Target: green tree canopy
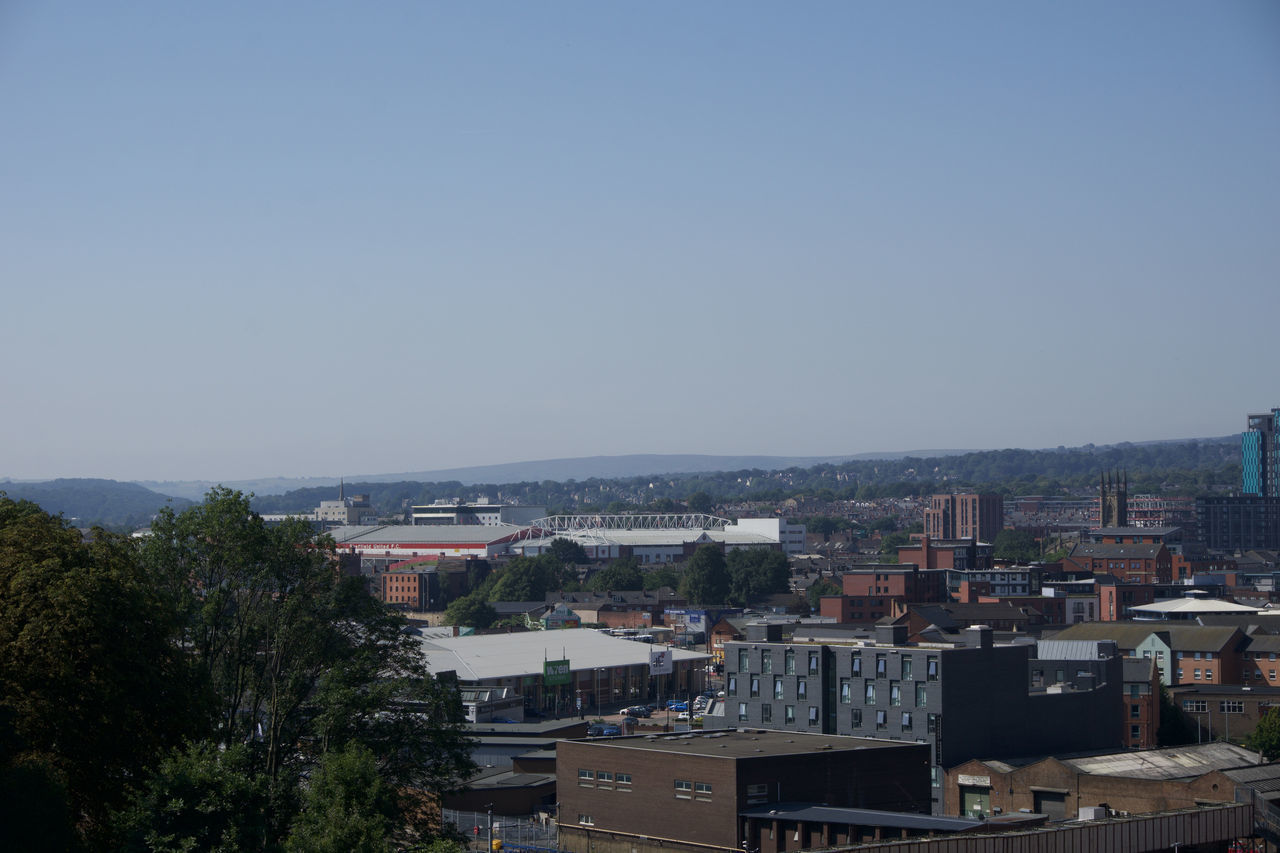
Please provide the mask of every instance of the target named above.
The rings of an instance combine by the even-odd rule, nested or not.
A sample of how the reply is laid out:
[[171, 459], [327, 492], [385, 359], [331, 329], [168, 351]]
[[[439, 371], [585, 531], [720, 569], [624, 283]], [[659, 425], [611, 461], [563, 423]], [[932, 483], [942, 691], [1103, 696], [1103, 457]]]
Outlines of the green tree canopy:
[[699, 490], [690, 494], [686, 500], [686, 505], [691, 512], [704, 513], [709, 513], [713, 511], [715, 507], [715, 502], [711, 495], [704, 491]]
[[548, 553], [563, 565], [582, 565], [591, 562], [584, 548], [580, 543], [561, 537], [557, 537], [549, 544]]
[[481, 630], [491, 627], [498, 618], [497, 612], [487, 600], [484, 592], [478, 591], [454, 600], [447, 607], [444, 614], [444, 622], [449, 625], [471, 627]]
[[842, 594], [842, 588], [835, 582], [826, 578], [820, 578], [808, 587], [806, 595], [811, 611], [816, 612], [820, 610], [820, 599], [825, 596], [836, 596]]
[[1002, 529], [997, 535], [993, 544], [993, 556], [997, 559], [1008, 560], [1024, 564], [1038, 559], [1040, 555], [1039, 546], [1033, 534], [1025, 530], [1007, 529]]
[[1267, 762], [1271, 762], [1280, 759], [1280, 708], [1273, 707], [1260, 718], [1257, 726], [1252, 734], [1246, 740], [1246, 744], [1250, 749], [1260, 752]]
[[644, 590], [655, 590], [665, 587], [675, 590], [679, 590], [682, 584], [683, 576], [681, 570], [669, 565], [664, 565], [645, 571], [643, 575]]
[[99, 531], [91, 542], [82, 542], [79, 532], [28, 503], [11, 501], [0, 495], [0, 719], [8, 733], [1, 767], [22, 767], [49, 783], [48, 791], [63, 790], [70, 814], [91, 845], [103, 839], [110, 811], [124, 803], [132, 783], [165, 750], [207, 721], [207, 706], [185, 656], [173, 641], [179, 616], [137, 564], [130, 540]]
[[687, 563], [682, 583], [682, 591], [690, 603], [705, 606], [721, 606], [727, 604], [730, 588], [730, 579], [725, 557], [718, 545], [707, 544], [698, 547]]
[[544, 601], [547, 593], [559, 590], [568, 579], [577, 575], [565, 567], [561, 561], [550, 553], [545, 553], [535, 557], [515, 557], [497, 572], [497, 579], [487, 591], [488, 601]]
[[730, 577], [729, 602], [737, 606], [744, 606], [767, 596], [789, 590], [789, 565], [785, 554], [780, 551], [766, 548], [739, 548], [729, 552], [726, 558], [726, 566]]
[[632, 557], [618, 559], [591, 575], [586, 584], [588, 590], [596, 592], [640, 590], [644, 588], [644, 576], [637, 561]]

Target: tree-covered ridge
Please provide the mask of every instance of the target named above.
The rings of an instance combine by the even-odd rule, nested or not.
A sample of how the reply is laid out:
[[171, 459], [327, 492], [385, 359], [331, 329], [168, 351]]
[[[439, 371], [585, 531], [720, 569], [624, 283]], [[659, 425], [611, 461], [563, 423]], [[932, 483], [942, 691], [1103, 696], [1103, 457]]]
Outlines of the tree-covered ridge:
[[[642, 507], [665, 511], [689, 508], [706, 496], [721, 504], [742, 501], [779, 501], [807, 495], [846, 500], [905, 496], [974, 489], [1015, 495], [1082, 496], [1095, 494], [1101, 471], [1126, 470], [1130, 493], [1194, 495], [1239, 483], [1239, 447], [1234, 438], [1174, 443], [1028, 450], [1009, 449], [923, 459], [863, 460], [773, 471], [754, 469], [737, 471], [625, 478], [468, 485], [459, 482], [431, 483], [347, 483], [347, 493], [369, 494], [372, 504], [383, 514], [397, 513], [414, 504], [425, 504], [441, 498], [490, 499], [548, 506], [548, 512], [567, 511], [626, 512]], [[322, 500], [336, 498], [335, 488], [312, 488], [254, 499], [254, 507], [262, 512], [310, 511]]]
[[136, 484], [105, 479], [70, 478], [39, 482], [0, 482], [0, 492], [16, 500], [30, 500], [53, 515], [60, 515], [73, 524], [82, 527], [98, 526], [121, 532], [146, 526], [161, 508], [168, 506], [181, 510], [193, 505], [191, 501], [161, 494]]

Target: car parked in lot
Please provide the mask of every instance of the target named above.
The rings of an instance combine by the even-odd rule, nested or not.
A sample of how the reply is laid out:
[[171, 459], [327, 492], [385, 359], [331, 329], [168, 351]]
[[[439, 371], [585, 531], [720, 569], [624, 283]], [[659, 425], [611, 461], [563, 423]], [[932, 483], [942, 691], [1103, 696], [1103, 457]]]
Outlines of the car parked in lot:
[[651, 710], [646, 705], [637, 705], [624, 708], [621, 713], [628, 716], [640, 718], [649, 718], [651, 715]]
[[593, 724], [588, 728], [587, 737], [617, 736], [622, 734], [622, 730], [618, 725], [610, 724]]
[[667, 709], [675, 711], [688, 711], [688, 703], [685, 701], [669, 700], [667, 703]]

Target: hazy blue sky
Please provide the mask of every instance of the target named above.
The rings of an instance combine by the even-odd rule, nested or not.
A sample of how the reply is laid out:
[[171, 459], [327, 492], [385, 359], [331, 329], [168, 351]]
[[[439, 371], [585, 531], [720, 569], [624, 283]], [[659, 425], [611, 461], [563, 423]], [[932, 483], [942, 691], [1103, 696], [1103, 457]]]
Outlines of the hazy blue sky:
[[234, 478], [391, 472], [567, 456], [643, 452], [830, 454], [921, 448], [1037, 447], [1224, 434], [1242, 429], [1246, 412], [1280, 405], [1280, 2], [648, 3], [8, 2], [0, 4], [0, 336], [8, 365], [0, 382], [0, 477]]

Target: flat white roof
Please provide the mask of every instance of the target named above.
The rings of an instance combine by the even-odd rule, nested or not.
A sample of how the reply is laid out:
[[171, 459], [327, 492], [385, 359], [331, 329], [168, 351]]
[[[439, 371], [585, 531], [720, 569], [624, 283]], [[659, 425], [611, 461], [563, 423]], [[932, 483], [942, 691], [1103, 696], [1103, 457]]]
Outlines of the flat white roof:
[[417, 544], [489, 545], [527, 528], [520, 525], [500, 524], [496, 525], [345, 525], [332, 530], [330, 534], [338, 545], [355, 545], [367, 543], [387, 543], [402, 546]]
[[1154, 602], [1150, 604], [1135, 606], [1129, 609], [1137, 612], [1156, 613], [1258, 613], [1258, 607], [1250, 607], [1217, 599], [1202, 599], [1180, 598]]
[[[480, 681], [500, 678], [542, 675], [545, 661], [569, 659], [571, 671], [648, 664], [651, 644], [609, 636], [592, 629], [561, 629], [504, 634], [476, 635], [447, 638], [421, 638], [420, 643], [431, 673], [455, 671], [461, 681]], [[670, 649], [673, 661], [709, 660], [710, 655], [679, 649]]]

